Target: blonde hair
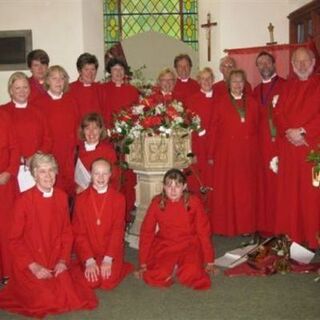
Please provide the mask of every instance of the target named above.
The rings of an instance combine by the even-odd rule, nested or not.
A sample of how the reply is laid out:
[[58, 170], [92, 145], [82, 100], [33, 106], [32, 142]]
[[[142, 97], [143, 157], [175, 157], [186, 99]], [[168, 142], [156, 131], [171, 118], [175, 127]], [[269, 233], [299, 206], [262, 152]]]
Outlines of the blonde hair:
[[19, 72], [15, 72], [9, 77], [7, 90], [8, 90], [9, 95], [11, 96], [10, 90], [15, 81], [20, 80], [18, 79], [23, 79], [27, 81], [29, 87], [30, 87], [27, 75], [25, 73], [18, 71]]
[[209, 73], [211, 76], [214, 82], [215, 77], [213, 71], [210, 67], [206, 67], [204, 68], [198, 72], [197, 77], [198, 82], [200, 81], [200, 77], [205, 73]]
[[101, 115], [95, 112], [94, 112], [86, 114], [84, 117], [83, 117], [80, 125], [78, 130], [78, 134], [79, 138], [83, 141], [85, 141], [85, 137], [84, 130], [90, 123], [95, 123], [101, 130], [99, 140], [104, 140], [107, 136], [107, 132], [103, 119]]
[[35, 177], [35, 169], [39, 168], [42, 164], [50, 164], [56, 173], [58, 173], [58, 164], [55, 158], [52, 154], [48, 154], [40, 152], [36, 152], [32, 157], [30, 163], [30, 171], [33, 177]]
[[45, 78], [44, 85], [47, 90], [49, 89], [49, 85], [48, 80], [51, 75], [55, 72], [57, 72], [64, 77], [64, 82], [63, 93], [67, 92], [69, 88], [69, 76], [65, 69], [62, 67], [58, 65], [54, 65], [54, 66], [49, 67], [45, 76]]
[[175, 81], [176, 81], [176, 77], [175, 73], [172, 69], [167, 67], [167, 68], [162, 69], [158, 75], [157, 79], [158, 85], [160, 82], [161, 78], [167, 74], [171, 74], [174, 80]]

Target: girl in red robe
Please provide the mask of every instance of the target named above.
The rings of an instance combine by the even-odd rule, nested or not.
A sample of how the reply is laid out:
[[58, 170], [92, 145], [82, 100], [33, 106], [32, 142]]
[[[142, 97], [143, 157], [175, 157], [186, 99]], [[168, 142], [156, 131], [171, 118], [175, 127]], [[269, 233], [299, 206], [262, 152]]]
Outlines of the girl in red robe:
[[[102, 116], [97, 113], [88, 113], [82, 120], [79, 130], [80, 139], [84, 142], [80, 144], [78, 158], [84, 166], [89, 174], [93, 161], [99, 158], [103, 158], [107, 160], [112, 166], [112, 175], [110, 180], [110, 184], [117, 192], [120, 188], [120, 171], [116, 164], [117, 159], [116, 154], [114, 150], [112, 145], [106, 140], [107, 134], [106, 129], [104, 125]], [[85, 188], [78, 186], [77, 189], [77, 193], [82, 192]]]
[[211, 146], [211, 153], [213, 161], [213, 168], [212, 185], [214, 190], [213, 197], [213, 211], [210, 215], [211, 224], [213, 233], [230, 236], [256, 232], [256, 219], [258, 147], [257, 141], [258, 133], [258, 106], [253, 97], [244, 93], [245, 79], [245, 73], [241, 70], [233, 70], [230, 74], [229, 80], [230, 94], [218, 99], [213, 115], [211, 127], [213, 131]]
[[84, 282], [73, 280], [68, 270], [73, 239], [71, 226], [69, 220], [67, 196], [63, 191], [53, 187], [57, 170], [57, 164], [52, 155], [38, 153], [31, 158], [30, 168], [36, 182], [36, 186], [20, 195], [16, 203], [11, 231], [9, 238], [9, 247], [12, 258], [12, 265], [9, 283], [0, 293], [0, 308], [9, 311], [32, 317], [43, 317], [48, 314], [54, 314], [83, 309], [94, 309], [97, 305], [97, 301], [92, 291], [86, 287]]
[[12, 212], [16, 191], [16, 180], [15, 178], [18, 170], [19, 160], [19, 155], [17, 143], [14, 134], [13, 126], [9, 114], [2, 108], [0, 108], [0, 187], [0, 282], [6, 282], [9, 275], [9, 266], [10, 268], [8, 249], [8, 231], [11, 226]]
[[51, 66], [48, 70], [45, 80], [45, 85], [48, 90], [45, 96], [35, 102], [38, 108], [44, 113], [49, 125], [53, 140], [52, 152], [59, 164], [59, 174], [57, 178], [57, 186], [67, 192], [69, 196], [73, 195], [75, 189], [74, 178], [74, 172], [75, 152], [78, 141], [77, 140], [77, 132], [79, 121], [79, 119], [76, 102], [68, 92], [67, 94], [69, 77], [65, 70], [60, 66]]
[[186, 190], [186, 178], [180, 170], [176, 169], [171, 169], [164, 175], [164, 189], [162, 194], [154, 198], [147, 212], [141, 227], [139, 247], [139, 258], [140, 268], [137, 273], [146, 283], [152, 286], [163, 287], [168, 287], [172, 285], [175, 277], [183, 285], [196, 289], [207, 289], [211, 287], [211, 282], [208, 272], [213, 272], [214, 250], [210, 238], [210, 225], [207, 216], [199, 199], [195, 196], [189, 194]]
[[98, 159], [93, 162], [92, 167], [92, 186], [87, 189], [77, 196], [74, 215], [73, 228], [75, 239], [75, 249], [79, 262], [74, 267], [74, 272], [80, 276], [85, 278], [89, 286], [93, 288], [113, 289], [122, 281], [125, 276], [133, 270], [133, 266], [131, 264], [124, 262], [124, 241], [125, 219], [125, 200], [122, 194], [113, 189], [109, 184], [109, 180], [111, 176], [111, 165], [106, 159]]

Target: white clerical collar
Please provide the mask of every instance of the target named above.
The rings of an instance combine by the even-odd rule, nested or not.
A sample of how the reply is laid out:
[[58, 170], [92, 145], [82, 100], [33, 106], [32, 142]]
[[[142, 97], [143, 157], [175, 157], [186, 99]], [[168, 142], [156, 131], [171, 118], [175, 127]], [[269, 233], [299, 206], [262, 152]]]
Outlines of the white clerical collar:
[[102, 194], [106, 193], [108, 189], [108, 185], [104, 188], [98, 190], [93, 184], [93, 187], [96, 191], [98, 194]]
[[184, 83], [188, 82], [189, 80], [189, 78], [184, 78], [184, 79], [179, 77], [179, 80]]
[[272, 82], [270, 81], [274, 80], [272, 79], [278, 75], [275, 73], [268, 79], [262, 79], [262, 83], [266, 84]]
[[63, 94], [63, 92], [59, 95], [57, 95], [53, 93], [49, 90], [47, 92], [52, 99], [54, 100], [58, 100], [62, 98]]
[[23, 109], [27, 107], [27, 102], [23, 103], [16, 102], [14, 99], [13, 102], [16, 108], [21, 109]]
[[161, 92], [163, 96], [172, 95], [172, 92], [167, 92], [161, 91]]
[[112, 81], [116, 87], [121, 87], [122, 86], [124, 82], [122, 81], [121, 83], [115, 82], [112, 80]]
[[241, 95], [236, 95], [231, 92], [232, 97], [236, 100], [241, 100], [243, 95], [243, 93], [239, 94]]
[[201, 89], [199, 90], [204, 94], [206, 98], [212, 98], [213, 94], [213, 90], [207, 91], [205, 91]]
[[92, 85], [92, 83], [82, 83], [84, 87], [91, 87]]
[[39, 186], [37, 186], [38, 190], [43, 194], [41, 195], [45, 198], [49, 198], [52, 197], [53, 193], [53, 189], [52, 187], [50, 191], [44, 191], [39, 188]]
[[85, 150], [88, 151], [93, 151], [95, 150], [97, 145], [98, 145], [99, 141], [95, 143], [91, 144], [89, 144], [89, 143], [85, 141], [84, 144]]

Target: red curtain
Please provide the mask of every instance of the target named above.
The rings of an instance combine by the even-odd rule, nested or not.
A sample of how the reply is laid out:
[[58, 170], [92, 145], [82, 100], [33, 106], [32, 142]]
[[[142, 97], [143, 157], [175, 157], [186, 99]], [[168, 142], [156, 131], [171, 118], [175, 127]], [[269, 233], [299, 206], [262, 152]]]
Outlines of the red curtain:
[[247, 75], [247, 78], [252, 87], [253, 88], [262, 81], [259, 73], [256, 67], [255, 62], [257, 55], [262, 51], [266, 51], [270, 53], [275, 57], [276, 61], [276, 66], [278, 75], [284, 78], [288, 78], [292, 74], [290, 58], [292, 53], [296, 48], [301, 47], [307, 47], [314, 51], [316, 58], [317, 63], [316, 70], [318, 70], [319, 59], [319, 55], [316, 49], [315, 42], [312, 40], [302, 44], [291, 44], [273, 45], [267, 46], [246, 48], [230, 49], [224, 51], [231, 57], [235, 59], [238, 68], [245, 70]]

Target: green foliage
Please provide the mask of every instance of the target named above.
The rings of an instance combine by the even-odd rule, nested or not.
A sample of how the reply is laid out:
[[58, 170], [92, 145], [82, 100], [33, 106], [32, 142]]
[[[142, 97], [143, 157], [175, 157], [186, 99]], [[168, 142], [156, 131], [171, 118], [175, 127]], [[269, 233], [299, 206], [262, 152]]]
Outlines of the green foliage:
[[318, 150], [311, 150], [307, 157], [307, 161], [310, 162], [312, 162], [314, 166], [315, 173], [318, 174], [320, 173], [320, 149], [318, 146]]

